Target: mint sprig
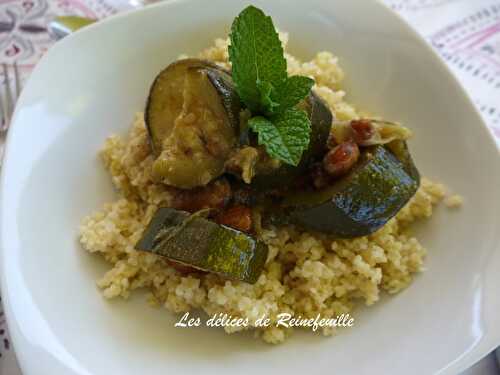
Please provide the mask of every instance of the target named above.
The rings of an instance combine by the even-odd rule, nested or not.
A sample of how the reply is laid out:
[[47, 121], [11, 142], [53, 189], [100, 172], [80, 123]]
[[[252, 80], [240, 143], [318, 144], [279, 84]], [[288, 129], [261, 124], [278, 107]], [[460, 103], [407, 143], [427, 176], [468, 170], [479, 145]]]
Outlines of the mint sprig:
[[300, 161], [302, 153], [309, 146], [311, 123], [306, 113], [294, 107], [308, 95], [314, 83], [311, 78], [300, 76], [287, 77], [287, 65], [282, 46], [277, 32], [270, 17], [265, 15], [261, 10], [253, 6], [249, 6], [242, 11], [233, 22], [230, 35], [229, 58], [232, 64], [232, 76], [240, 99], [252, 113], [253, 117], [249, 123], [252, 130], [258, 133], [259, 144], [264, 145], [267, 151], [271, 156], [279, 159], [288, 164], [297, 165]]

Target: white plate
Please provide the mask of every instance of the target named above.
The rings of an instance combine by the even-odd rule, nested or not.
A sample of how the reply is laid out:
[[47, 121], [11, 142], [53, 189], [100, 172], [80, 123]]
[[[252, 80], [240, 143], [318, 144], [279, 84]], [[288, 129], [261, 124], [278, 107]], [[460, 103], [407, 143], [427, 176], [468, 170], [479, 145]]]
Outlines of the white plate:
[[444, 182], [466, 198], [464, 208], [455, 212], [440, 209], [434, 218], [421, 226], [419, 236], [428, 248], [427, 270], [405, 291], [370, 308], [355, 311], [357, 326], [336, 338], [325, 338], [306, 333], [295, 335], [288, 343], [274, 348], [244, 335], [227, 336], [214, 329], [174, 329], [174, 315], [147, 307], [140, 293], [128, 302], [106, 302], [99, 294], [93, 281], [107, 268], [101, 260], [84, 252], [77, 243], [77, 229], [80, 219], [114, 197], [111, 183], [95, 154], [109, 134], [126, 132], [135, 111], [142, 110], [149, 86], [156, 73], [182, 53], [193, 53], [210, 44], [214, 37], [226, 35], [232, 18], [249, 2], [232, 0], [198, 1], [172, 1], [107, 20], [62, 41], [52, 48], [36, 68], [18, 104], [9, 137], [1, 185], [1, 260], [2, 292], [15, 348], [25, 375], [44, 374], [228, 374], [287, 373], [291, 374], [358, 373], [453, 374], [473, 363], [500, 343], [500, 271], [500, 199], [500, 160], [498, 150], [468, 98], [439, 59], [400, 19], [379, 3], [367, 1], [276, 0], [272, 2], [252, 1], [272, 15], [281, 29], [290, 31], [292, 52], [307, 60], [318, 50], [331, 50], [338, 54], [346, 71], [349, 99], [359, 107], [409, 125], [417, 134], [411, 145], [418, 164], [425, 175]]

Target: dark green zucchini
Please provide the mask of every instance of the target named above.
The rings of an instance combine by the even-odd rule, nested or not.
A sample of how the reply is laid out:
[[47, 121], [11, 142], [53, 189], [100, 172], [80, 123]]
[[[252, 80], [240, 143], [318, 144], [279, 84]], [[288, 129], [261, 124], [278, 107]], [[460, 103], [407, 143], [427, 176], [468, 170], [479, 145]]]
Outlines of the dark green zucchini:
[[244, 233], [226, 226], [217, 224], [204, 218], [199, 215], [177, 210], [170, 208], [159, 208], [155, 214], [145, 231], [141, 239], [136, 246], [137, 250], [151, 252], [165, 257], [176, 262], [204, 271], [216, 273], [231, 279], [243, 281], [250, 283], [255, 283], [263, 270], [267, 257], [268, 250], [266, 245]]
[[157, 76], [151, 87], [145, 111], [145, 121], [153, 151], [156, 158], [152, 167], [152, 175], [155, 181], [186, 189], [204, 185], [224, 173], [224, 164], [236, 144], [239, 133], [239, 116], [241, 104], [229, 73], [212, 63], [197, 59], [183, 59], [171, 64]]
[[253, 179], [251, 185], [259, 191], [277, 188], [282, 188], [292, 182], [306, 170], [312, 162], [324, 155], [327, 150], [327, 142], [333, 118], [333, 116], [328, 106], [318, 95], [311, 91], [310, 95], [300, 104], [307, 113], [310, 119], [312, 128], [310, 142], [308, 149], [303, 153], [301, 161], [298, 166], [292, 166], [287, 164], [283, 164], [278, 168], [268, 173], [257, 174]]
[[319, 191], [310, 191], [290, 192], [281, 203], [279, 209], [275, 211], [274, 215], [277, 221], [294, 223], [306, 229], [334, 235], [343, 238], [349, 238], [367, 235], [379, 229], [401, 209], [415, 193], [419, 186], [418, 172], [411, 160], [406, 146], [401, 148], [399, 157], [403, 163], [384, 146], [374, 146], [363, 151], [360, 160], [349, 174], [335, 181], [332, 186]]
[[414, 163], [410, 152], [408, 148], [407, 142], [400, 140], [394, 140], [387, 144], [386, 146], [396, 157], [402, 164], [409, 176], [416, 180], [419, 185], [420, 182], [420, 176], [419, 172]]

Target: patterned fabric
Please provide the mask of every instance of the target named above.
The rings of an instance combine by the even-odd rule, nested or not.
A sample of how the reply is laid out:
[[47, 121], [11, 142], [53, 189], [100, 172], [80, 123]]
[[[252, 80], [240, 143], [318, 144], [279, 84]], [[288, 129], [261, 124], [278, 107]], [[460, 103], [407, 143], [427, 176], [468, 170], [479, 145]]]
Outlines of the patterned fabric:
[[466, 89], [486, 121], [500, 146], [500, 0], [385, 0], [386, 4], [396, 11], [408, 21], [429, 43], [440, 55], [452, 70]]
[[76, 15], [93, 18], [101, 18], [112, 14], [117, 11], [114, 6], [102, 0], [0, 0], [0, 61], [10, 63], [16, 61], [26, 70], [30, 70], [36, 63], [53, 42], [47, 31], [47, 25], [55, 15]]
[[[451, 68], [465, 88], [482, 114], [500, 147], [500, 0], [383, 0], [386, 5], [398, 13], [421, 34]], [[77, 15], [99, 19], [141, 4], [141, 0], [53, 0], [0, 0], [0, 62], [12, 64], [15, 60], [20, 68], [21, 76], [26, 79], [36, 63], [53, 42], [47, 32], [47, 24], [56, 15]], [[0, 299], [0, 375], [21, 375], [11, 347]], [[4, 83], [4, 77], [0, 75], [0, 84]]]

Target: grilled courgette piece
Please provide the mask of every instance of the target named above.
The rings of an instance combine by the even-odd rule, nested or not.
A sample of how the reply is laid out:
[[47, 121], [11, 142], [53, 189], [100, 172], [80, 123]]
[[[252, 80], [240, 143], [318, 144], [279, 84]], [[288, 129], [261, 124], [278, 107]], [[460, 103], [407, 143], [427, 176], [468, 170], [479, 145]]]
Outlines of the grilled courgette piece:
[[180, 188], [188, 189], [204, 185], [224, 173], [224, 164], [235, 146], [239, 132], [239, 114], [241, 107], [240, 100], [235, 90], [230, 74], [214, 64], [200, 59], [183, 59], [171, 64], [157, 76], [151, 87], [145, 111], [145, 119], [155, 159], [152, 168], [152, 175], [155, 181]]
[[177, 210], [170, 208], [159, 208], [155, 214], [145, 231], [141, 239], [136, 246], [137, 250], [151, 252], [187, 266], [204, 271], [216, 273], [228, 278], [254, 284], [263, 270], [267, 258], [268, 250], [266, 245], [256, 240], [247, 234], [223, 225], [217, 224], [204, 218], [199, 215]]
[[360, 160], [353, 169], [345, 176], [335, 181], [331, 186], [319, 191], [301, 191], [289, 192], [274, 214], [277, 222], [287, 222], [296, 224], [306, 229], [334, 235], [343, 238], [349, 238], [367, 235], [379, 229], [401, 209], [415, 193], [419, 186], [419, 176], [405, 145], [399, 149], [400, 155], [400, 160], [384, 146], [376, 146], [364, 150], [361, 155]]
[[402, 164], [407, 174], [411, 177], [416, 180], [418, 185], [420, 182], [420, 176], [419, 172], [414, 163], [410, 152], [408, 148], [407, 142], [400, 140], [394, 140], [387, 144], [386, 146], [396, 157]]

